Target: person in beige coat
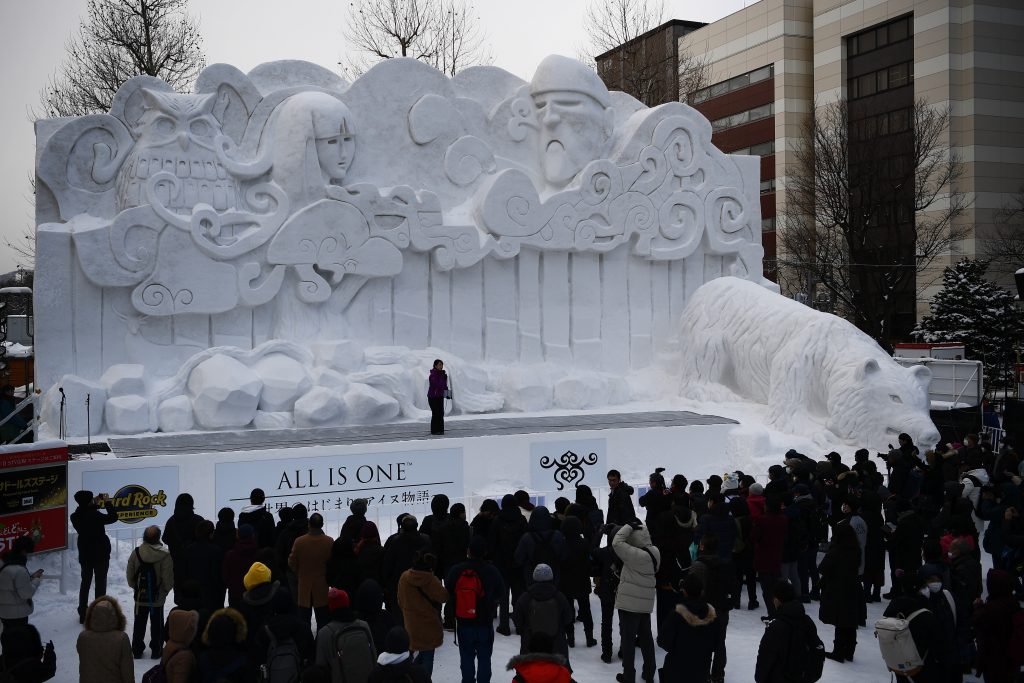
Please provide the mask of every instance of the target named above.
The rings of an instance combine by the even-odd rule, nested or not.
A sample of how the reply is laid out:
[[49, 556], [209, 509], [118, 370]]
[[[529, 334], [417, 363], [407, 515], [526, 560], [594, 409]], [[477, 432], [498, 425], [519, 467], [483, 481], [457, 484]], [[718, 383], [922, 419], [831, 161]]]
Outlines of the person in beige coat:
[[173, 588], [173, 561], [168, 551], [161, 542], [160, 527], [150, 526], [144, 532], [143, 541], [130, 555], [126, 571], [126, 581], [135, 593], [134, 621], [132, 639], [133, 656], [137, 659], [142, 658], [145, 647], [145, 634], [148, 620], [150, 629], [150, 648], [153, 659], [161, 658], [163, 641], [164, 605], [167, 596]]
[[170, 612], [167, 621], [167, 641], [163, 650], [162, 659], [167, 683], [190, 683], [196, 670], [196, 658], [190, 647], [197, 633], [199, 620], [199, 613], [194, 610], [187, 610], [175, 609]]
[[109, 596], [102, 596], [95, 599], [87, 609], [84, 622], [85, 628], [78, 636], [77, 647], [79, 659], [80, 683], [135, 683], [133, 658], [129, 637], [125, 631], [127, 620], [117, 600]]
[[432, 553], [416, 554], [411, 568], [403, 573], [399, 580], [397, 594], [398, 603], [402, 611], [405, 627], [409, 635], [411, 650], [417, 653], [416, 661], [431, 675], [433, 669], [434, 651], [443, 644], [443, 630], [440, 612], [441, 607], [449, 598], [449, 594], [435, 574], [436, 558]]
[[330, 557], [334, 539], [323, 532], [323, 518], [318, 512], [309, 516], [307, 533], [295, 539], [288, 560], [288, 567], [298, 576], [298, 593], [296, 597], [300, 620], [307, 626], [310, 622], [310, 617], [315, 613], [317, 631], [329, 622], [328, 597], [327, 564]]

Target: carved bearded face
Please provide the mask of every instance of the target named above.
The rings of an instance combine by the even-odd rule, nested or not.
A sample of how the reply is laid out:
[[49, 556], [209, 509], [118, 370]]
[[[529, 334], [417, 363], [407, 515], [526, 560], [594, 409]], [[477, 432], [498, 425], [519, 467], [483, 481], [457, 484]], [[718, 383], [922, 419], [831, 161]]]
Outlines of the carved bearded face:
[[550, 183], [557, 186], [565, 185], [590, 162], [604, 155], [609, 135], [606, 108], [590, 96], [580, 92], [566, 91], [549, 91], [532, 94], [533, 101], [540, 126], [540, 159], [545, 178]]

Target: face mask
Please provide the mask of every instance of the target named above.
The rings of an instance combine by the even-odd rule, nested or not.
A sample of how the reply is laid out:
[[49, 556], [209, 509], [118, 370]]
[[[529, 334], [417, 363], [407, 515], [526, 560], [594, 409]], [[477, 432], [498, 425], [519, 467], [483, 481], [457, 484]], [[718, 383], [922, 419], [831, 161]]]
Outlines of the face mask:
[[942, 582], [928, 582], [927, 587], [928, 591], [932, 594], [938, 593], [942, 588]]

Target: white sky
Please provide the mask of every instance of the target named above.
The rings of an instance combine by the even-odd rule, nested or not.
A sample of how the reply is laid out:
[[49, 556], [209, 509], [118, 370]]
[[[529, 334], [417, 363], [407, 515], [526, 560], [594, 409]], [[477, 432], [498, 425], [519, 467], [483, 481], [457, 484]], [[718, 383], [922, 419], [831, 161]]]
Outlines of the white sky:
[[[39, 92], [64, 58], [64, 47], [86, 9], [86, 0], [0, 0], [0, 127], [5, 142], [0, 160], [0, 273], [18, 266], [33, 267], [7, 248], [3, 238], [22, 235], [33, 223], [29, 178], [34, 165], [34, 135], [28, 111], [39, 103]], [[246, 72], [259, 63], [279, 59], [303, 59], [335, 69], [346, 48], [342, 33], [349, 5], [346, 0], [189, 0], [203, 34], [208, 63], [228, 62]], [[494, 53], [494, 63], [527, 80], [544, 56], [555, 52], [573, 57], [584, 40], [581, 23], [587, 0], [476, 0], [475, 7]], [[711, 3], [688, 0], [666, 0], [666, 17], [711, 22], [749, 4], [754, 0], [721, 0]]]

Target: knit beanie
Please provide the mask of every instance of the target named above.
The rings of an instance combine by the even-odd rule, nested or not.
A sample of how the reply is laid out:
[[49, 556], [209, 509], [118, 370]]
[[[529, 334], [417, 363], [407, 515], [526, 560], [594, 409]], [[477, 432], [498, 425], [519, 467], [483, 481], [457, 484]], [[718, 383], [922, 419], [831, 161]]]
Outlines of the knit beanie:
[[532, 577], [535, 582], [550, 582], [554, 580], [553, 571], [549, 565], [541, 563], [536, 566], [533, 572], [533, 576]]
[[764, 494], [764, 488], [760, 483], [756, 483], [751, 485], [748, 490], [751, 495], [760, 496]]
[[271, 571], [265, 564], [258, 562], [254, 562], [243, 579], [243, 584], [246, 590], [251, 590], [259, 585], [270, 582], [272, 577]]
[[350, 598], [347, 592], [344, 590], [331, 587], [328, 593], [328, 606], [330, 611], [350, 607]]

